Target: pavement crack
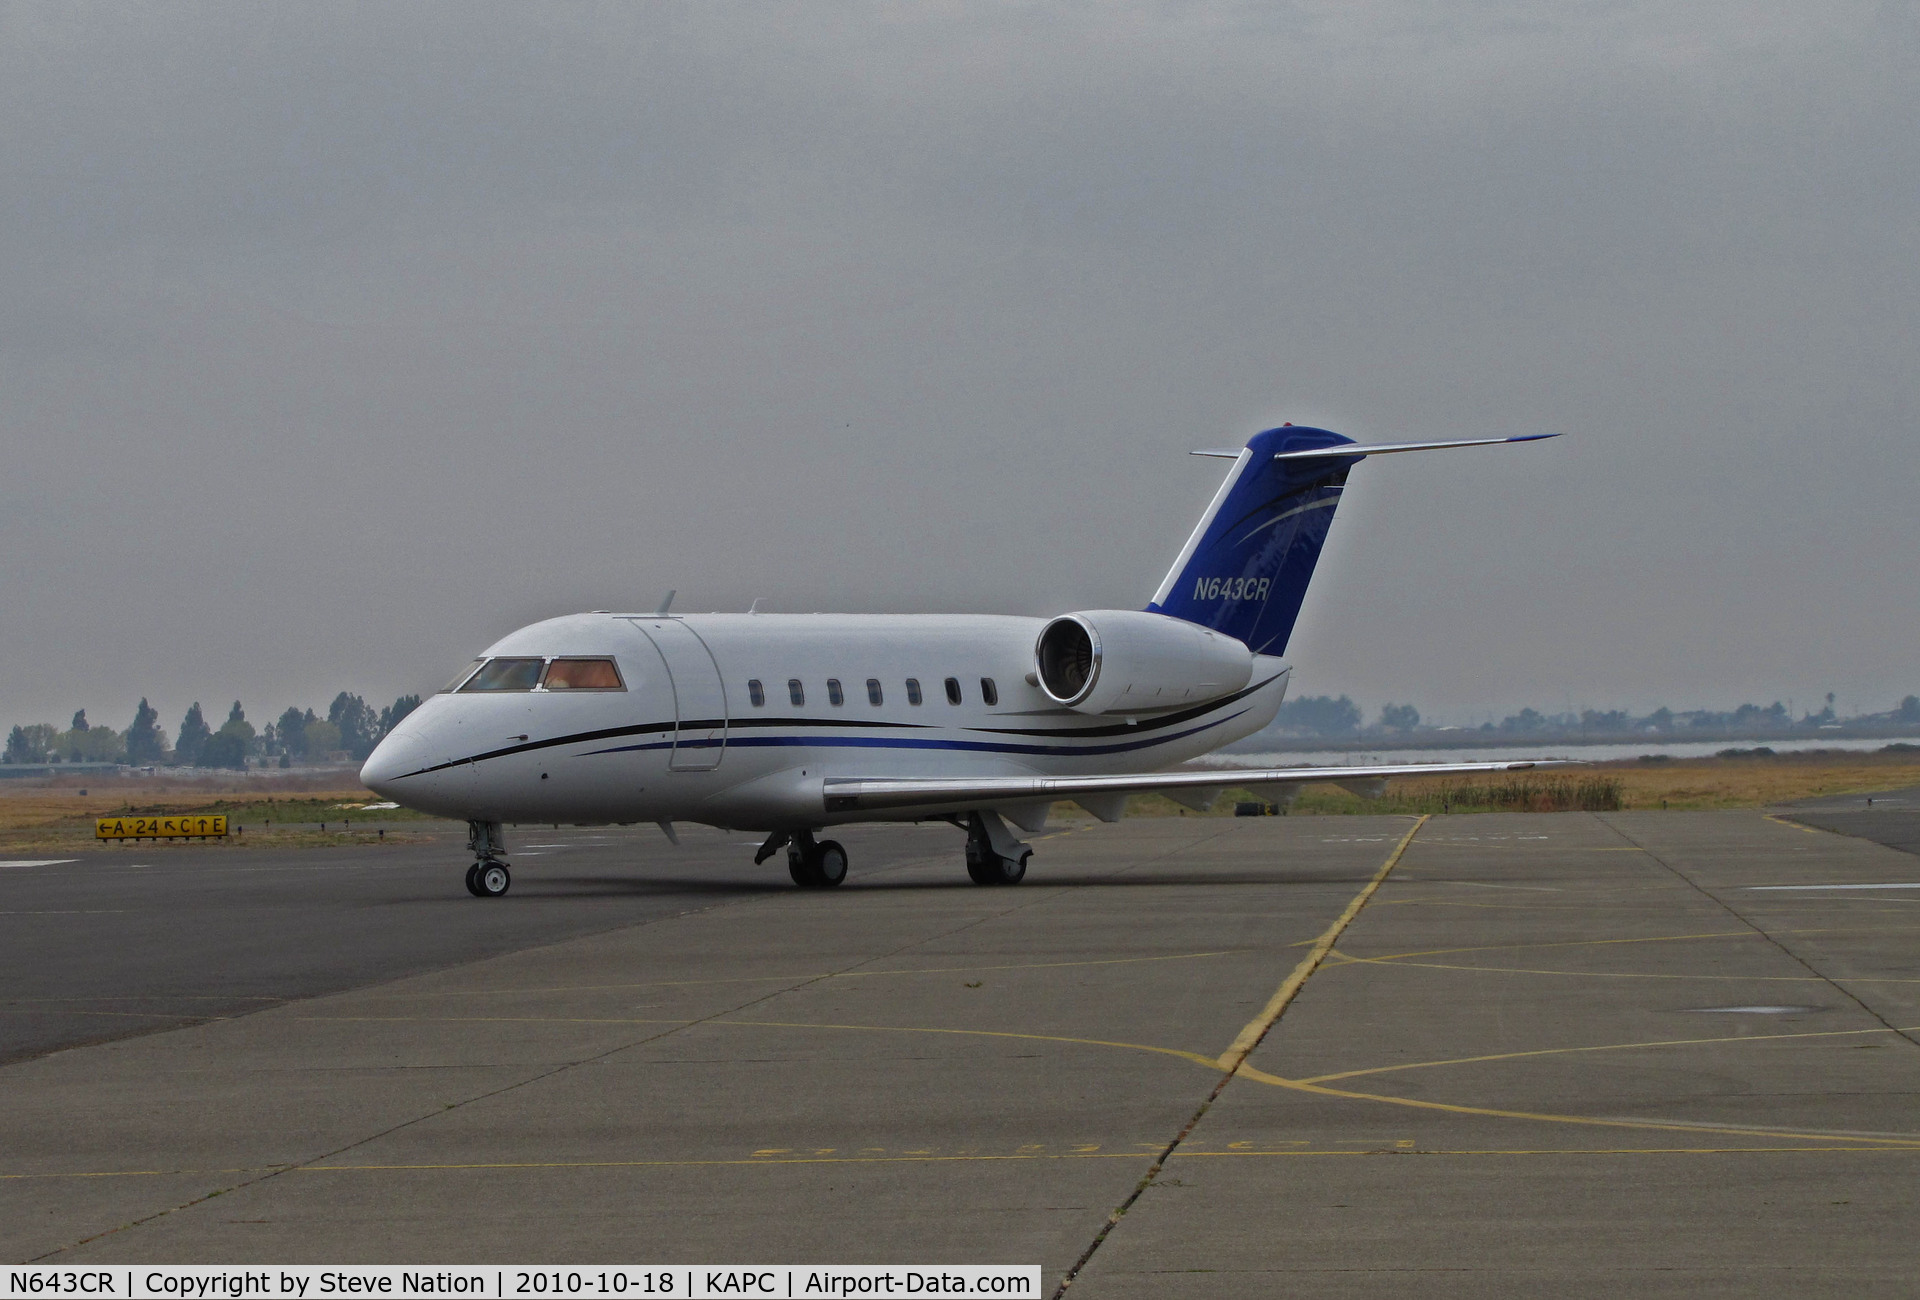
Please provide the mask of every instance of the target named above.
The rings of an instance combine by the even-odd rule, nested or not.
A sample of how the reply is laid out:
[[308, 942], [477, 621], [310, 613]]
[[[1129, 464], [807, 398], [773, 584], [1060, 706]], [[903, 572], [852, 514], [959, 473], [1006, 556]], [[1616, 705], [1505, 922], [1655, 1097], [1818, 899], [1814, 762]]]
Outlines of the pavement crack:
[[1824, 983], [1885, 1029], [1913, 1045], [1920, 1046], [1920, 1039], [1915, 1038], [1913, 1029], [1896, 1025], [1834, 977], [1828, 975], [1730, 902], [1712, 891], [1607, 818], [1596, 814], [1595, 819], [1643, 853], [1660, 867], [1696, 893], [1714, 904], [1753, 934], [1761, 938], [1818, 981]]

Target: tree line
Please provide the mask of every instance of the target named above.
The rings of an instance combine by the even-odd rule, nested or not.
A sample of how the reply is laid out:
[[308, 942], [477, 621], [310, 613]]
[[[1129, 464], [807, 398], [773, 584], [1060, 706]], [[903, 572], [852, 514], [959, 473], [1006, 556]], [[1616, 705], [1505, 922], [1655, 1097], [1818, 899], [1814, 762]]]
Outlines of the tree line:
[[324, 719], [311, 708], [290, 707], [257, 732], [237, 699], [219, 728], [211, 728], [199, 701], [191, 704], [171, 740], [144, 696], [129, 727], [123, 733], [107, 725], [89, 723], [84, 709], [77, 711], [64, 731], [48, 723], [15, 725], [8, 735], [0, 762], [21, 765], [80, 762], [111, 762], [142, 766], [187, 766], [242, 769], [257, 761], [277, 761], [280, 767], [343, 758], [363, 762], [377, 744], [420, 704], [419, 695], [404, 695], [377, 711], [360, 696], [343, 691], [334, 698]]

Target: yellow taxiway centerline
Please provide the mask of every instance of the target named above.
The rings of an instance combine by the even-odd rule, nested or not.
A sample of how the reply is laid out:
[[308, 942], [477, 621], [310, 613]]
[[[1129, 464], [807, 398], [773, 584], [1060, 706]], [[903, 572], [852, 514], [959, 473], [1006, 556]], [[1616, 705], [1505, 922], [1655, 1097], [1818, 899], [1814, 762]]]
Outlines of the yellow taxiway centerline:
[[1374, 876], [1318, 938], [1308, 953], [1281, 984], [1259, 1015], [1247, 1024], [1217, 1060], [1220, 1068], [1231, 1074], [1239, 1069], [1253, 1049], [1276, 1022], [1303, 985], [1332, 949], [1341, 934], [1385, 881], [1431, 815], [1421, 815], [1400, 841]]

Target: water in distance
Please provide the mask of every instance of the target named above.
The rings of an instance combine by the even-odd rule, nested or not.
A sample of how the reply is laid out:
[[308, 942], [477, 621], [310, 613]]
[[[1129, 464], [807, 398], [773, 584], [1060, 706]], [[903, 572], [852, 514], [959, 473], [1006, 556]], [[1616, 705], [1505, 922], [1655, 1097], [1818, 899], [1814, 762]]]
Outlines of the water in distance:
[[1764, 747], [1781, 754], [1819, 750], [1871, 753], [1893, 743], [1920, 744], [1920, 738], [1829, 739], [1814, 738], [1744, 742], [1723, 740], [1658, 743], [1653, 741], [1587, 745], [1537, 741], [1530, 743], [1525, 736], [1517, 735], [1497, 751], [1461, 748], [1382, 748], [1361, 750], [1296, 749], [1211, 755], [1209, 764], [1227, 767], [1346, 766], [1382, 764], [1455, 763], [1526, 758], [1566, 758], [1598, 763], [1657, 754], [1675, 759], [1709, 757], [1729, 748], [1744, 749]]

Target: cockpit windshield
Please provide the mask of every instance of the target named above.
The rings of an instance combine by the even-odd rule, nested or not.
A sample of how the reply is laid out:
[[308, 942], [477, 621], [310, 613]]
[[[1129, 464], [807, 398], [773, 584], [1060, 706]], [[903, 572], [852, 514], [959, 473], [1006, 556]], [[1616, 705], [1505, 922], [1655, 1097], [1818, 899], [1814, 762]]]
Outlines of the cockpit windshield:
[[490, 660], [459, 689], [461, 693], [480, 692], [531, 691], [539, 681], [544, 662], [542, 658], [495, 658]]
[[557, 658], [550, 661], [543, 684], [547, 690], [623, 690], [624, 686], [614, 661], [608, 658]]
[[485, 660], [476, 659], [459, 670], [451, 680], [443, 687], [439, 693], [450, 693], [456, 691], [471, 677]]
[[626, 687], [613, 657], [500, 657], [476, 661], [465, 668], [443, 689], [443, 693], [562, 691], [625, 691]]

